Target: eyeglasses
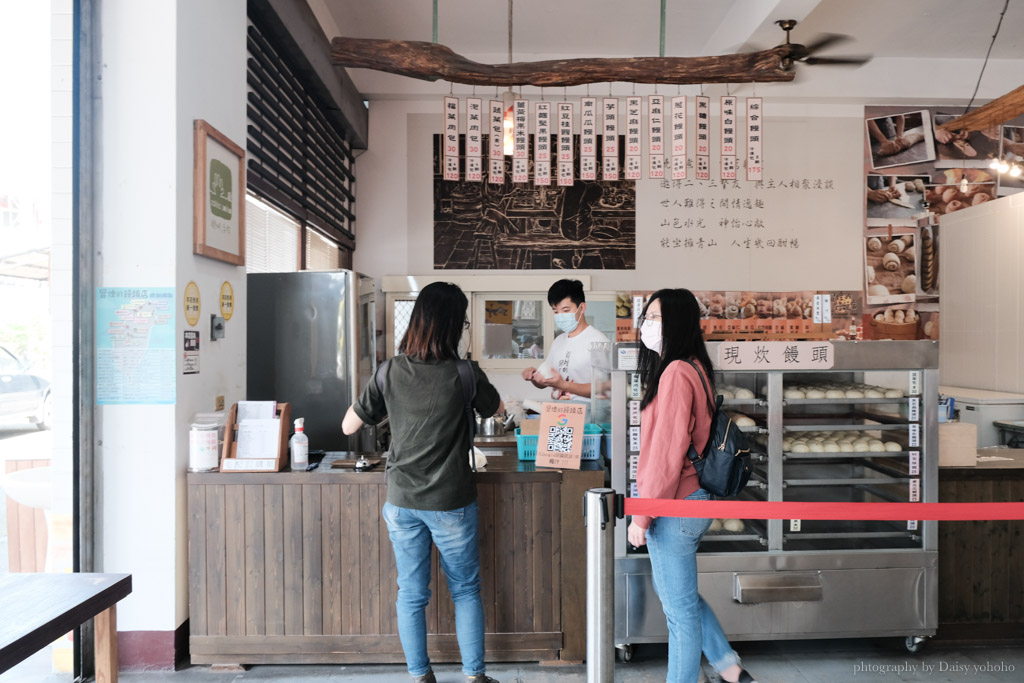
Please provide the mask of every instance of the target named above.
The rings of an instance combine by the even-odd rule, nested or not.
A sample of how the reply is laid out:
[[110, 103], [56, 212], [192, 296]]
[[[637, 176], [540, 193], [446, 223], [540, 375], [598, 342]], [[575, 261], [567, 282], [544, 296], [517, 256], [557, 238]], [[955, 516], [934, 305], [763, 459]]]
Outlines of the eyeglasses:
[[648, 320], [653, 321], [661, 321], [663, 317], [659, 314], [642, 314], [639, 319], [640, 325], [643, 325], [644, 322]]
[[463, 329], [465, 330], [469, 330], [470, 328], [470, 322], [469, 320], [465, 320], [463, 324]]

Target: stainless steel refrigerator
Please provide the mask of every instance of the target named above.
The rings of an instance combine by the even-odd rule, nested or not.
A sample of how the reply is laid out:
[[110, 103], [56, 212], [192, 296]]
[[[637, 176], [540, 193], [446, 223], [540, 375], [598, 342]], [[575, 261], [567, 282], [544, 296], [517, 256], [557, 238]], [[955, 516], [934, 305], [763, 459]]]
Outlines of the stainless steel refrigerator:
[[305, 429], [311, 448], [332, 451], [357, 449], [342, 432], [341, 423], [346, 409], [355, 400], [371, 378], [376, 367], [375, 338], [375, 289], [373, 279], [349, 270], [248, 274], [247, 398], [251, 400], [273, 400], [290, 403], [292, 418], [305, 418]]

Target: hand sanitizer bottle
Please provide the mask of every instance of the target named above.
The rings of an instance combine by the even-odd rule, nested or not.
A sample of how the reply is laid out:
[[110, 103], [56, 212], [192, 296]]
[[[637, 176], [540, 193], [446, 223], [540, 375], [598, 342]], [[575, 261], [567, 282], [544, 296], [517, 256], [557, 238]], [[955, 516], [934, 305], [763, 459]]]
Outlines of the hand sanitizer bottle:
[[308, 465], [308, 438], [304, 433], [304, 418], [298, 418], [294, 420], [295, 433], [290, 440], [290, 466], [292, 471], [305, 471]]

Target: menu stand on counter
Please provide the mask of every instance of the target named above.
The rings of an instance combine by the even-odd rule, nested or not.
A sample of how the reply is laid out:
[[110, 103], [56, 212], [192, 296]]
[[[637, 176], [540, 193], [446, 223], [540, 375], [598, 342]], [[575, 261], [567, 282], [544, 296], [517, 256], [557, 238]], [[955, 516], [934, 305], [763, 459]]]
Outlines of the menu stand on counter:
[[237, 435], [239, 427], [237, 423], [237, 414], [238, 404], [234, 403], [230, 409], [226, 425], [220, 471], [225, 472], [279, 472], [287, 461], [288, 446], [291, 421], [291, 407], [289, 403], [277, 403], [276, 410], [276, 416], [280, 421], [279, 447], [275, 458], [236, 458], [238, 448]]

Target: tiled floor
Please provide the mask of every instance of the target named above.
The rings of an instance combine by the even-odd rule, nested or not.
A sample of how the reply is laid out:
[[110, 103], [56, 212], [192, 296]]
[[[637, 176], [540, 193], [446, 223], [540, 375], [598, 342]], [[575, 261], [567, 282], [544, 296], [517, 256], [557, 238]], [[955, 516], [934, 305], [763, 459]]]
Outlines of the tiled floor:
[[[839, 683], [925, 681], [936, 683], [968, 681], [972, 683], [1024, 681], [1024, 647], [969, 647], [929, 643], [916, 655], [907, 653], [900, 638], [877, 639], [789, 641], [742, 643], [733, 644], [744, 659], [744, 666], [762, 683]], [[303, 665], [299, 666], [255, 666], [243, 672], [214, 673], [207, 667], [193, 667], [173, 673], [125, 673], [119, 679], [124, 683], [226, 683], [258, 681], [313, 682], [408, 683], [409, 679], [402, 666], [337, 666]], [[542, 666], [534, 664], [491, 664], [487, 673], [502, 683], [585, 683], [586, 665], [564, 666]], [[615, 679], [617, 683], [655, 683], [665, 680], [666, 650], [664, 645], [638, 646], [631, 663], [616, 662]], [[15, 676], [10, 672], [0, 677], [2, 683], [69, 683], [70, 676], [27, 674]], [[460, 683], [464, 680], [457, 665], [435, 666], [438, 683]], [[718, 680], [705, 665], [710, 681]]]

